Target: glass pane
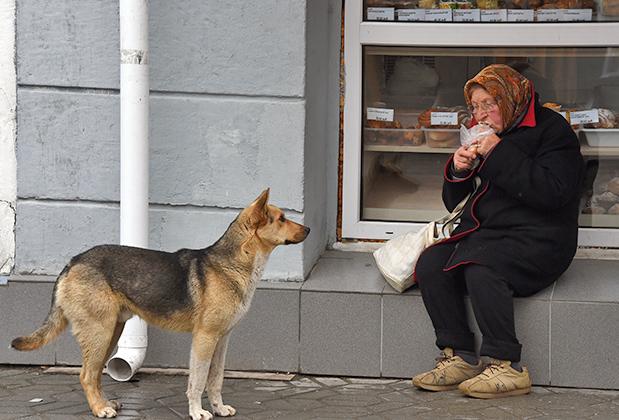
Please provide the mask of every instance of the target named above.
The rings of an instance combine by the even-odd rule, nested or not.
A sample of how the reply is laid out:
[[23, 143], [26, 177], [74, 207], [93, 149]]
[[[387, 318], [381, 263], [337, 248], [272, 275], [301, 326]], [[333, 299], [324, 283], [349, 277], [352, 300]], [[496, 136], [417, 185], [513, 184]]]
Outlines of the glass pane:
[[364, 0], [364, 21], [432, 22], [541, 22], [579, 22], [602, 21], [619, 21], [619, 0]]
[[485, 66], [495, 63], [505, 63], [517, 69], [533, 82], [542, 104], [561, 113], [571, 124], [580, 140], [587, 167], [585, 187], [582, 193], [581, 227], [619, 227], [619, 48], [433, 48], [365, 46], [363, 58], [363, 135], [361, 216], [363, 220], [424, 222], [440, 217], [445, 211], [441, 197], [444, 164], [459, 145], [459, 125], [467, 123], [470, 117], [465, 107], [463, 89], [464, 83]]

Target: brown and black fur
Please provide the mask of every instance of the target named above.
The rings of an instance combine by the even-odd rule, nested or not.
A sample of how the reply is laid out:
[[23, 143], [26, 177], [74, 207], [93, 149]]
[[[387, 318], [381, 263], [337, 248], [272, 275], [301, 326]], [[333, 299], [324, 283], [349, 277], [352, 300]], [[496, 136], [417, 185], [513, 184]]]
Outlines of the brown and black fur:
[[121, 404], [103, 398], [100, 382], [103, 367], [115, 347], [126, 320], [135, 313], [150, 324], [169, 330], [193, 333], [188, 391], [189, 412], [192, 419], [209, 419], [213, 416], [201, 407], [201, 396], [206, 386], [213, 411], [220, 416], [235, 415], [235, 409], [222, 403], [221, 396], [224, 360], [229, 332], [247, 310], [269, 254], [277, 245], [298, 243], [304, 240], [309, 232], [309, 228], [286, 219], [281, 210], [267, 203], [270, 190], [265, 190], [254, 202], [240, 213], [217, 242], [205, 249], [182, 249], [173, 253], [115, 245], [101, 245], [75, 256], [59, 275], [54, 290], [50, 312], [43, 326], [28, 336], [15, 338], [10, 345], [17, 350], [34, 350], [46, 344], [60, 334], [69, 322], [82, 351], [83, 361], [80, 379], [93, 414], [98, 417], [114, 417]]

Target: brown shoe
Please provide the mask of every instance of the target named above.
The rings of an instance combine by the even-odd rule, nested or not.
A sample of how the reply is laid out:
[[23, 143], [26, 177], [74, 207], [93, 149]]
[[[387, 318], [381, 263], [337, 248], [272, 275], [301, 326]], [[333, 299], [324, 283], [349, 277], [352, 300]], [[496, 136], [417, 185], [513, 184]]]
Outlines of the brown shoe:
[[461, 382], [476, 376], [484, 369], [481, 361], [476, 365], [467, 364], [460, 356], [454, 356], [452, 348], [445, 348], [437, 359], [436, 367], [430, 371], [414, 376], [412, 382], [416, 387], [431, 391], [443, 391], [456, 389]]
[[531, 380], [527, 369], [523, 367], [522, 372], [520, 372], [511, 367], [511, 361], [492, 360], [483, 372], [477, 376], [461, 383], [458, 388], [466, 395], [471, 397], [487, 399], [528, 394], [531, 390]]

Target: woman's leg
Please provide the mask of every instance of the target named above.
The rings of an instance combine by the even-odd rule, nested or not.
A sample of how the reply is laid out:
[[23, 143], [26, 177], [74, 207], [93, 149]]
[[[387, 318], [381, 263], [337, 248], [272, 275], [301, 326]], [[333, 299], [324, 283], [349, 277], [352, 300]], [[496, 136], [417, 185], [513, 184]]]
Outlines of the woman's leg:
[[464, 302], [464, 285], [460, 270], [446, 272], [442, 270], [454, 250], [456, 244], [444, 244], [433, 246], [424, 251], [418, 260], [415, 270], [416, 277], [426, 309], [430, 317], [435, 330], [437, 346], [442, 350], [446, 347], [467, 352], [474, 352], [474, 337], [468, 325]]
[[480, 355], [513, 362], [520, 362], [521, 346], [517, 339], [515, 331], [513, 303], [513, 293], [505, 279], [489, 267], [475, 264], [464, 266], [464, 277], [476, 320], [483, 337]]

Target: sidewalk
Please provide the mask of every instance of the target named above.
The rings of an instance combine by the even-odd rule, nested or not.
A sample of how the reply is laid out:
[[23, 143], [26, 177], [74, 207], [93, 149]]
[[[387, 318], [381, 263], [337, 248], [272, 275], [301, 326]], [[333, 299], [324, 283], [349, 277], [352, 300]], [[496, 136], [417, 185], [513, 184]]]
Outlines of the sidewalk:
[[[540, 387], [535, 387], [531, 395], [497, 400], [477, 400], [460, 396], [457, 391], [438, 393], [425, 392], [414, 389], [408, 380], [399, 380], [296, 376], [290, 380], [226, 379], [224, 383], [224, 402], [237, 408], [235, 419], [412, 419], [511, 419], [547, 418], [556, 419], [619, 418], [619, 391], [609, 391]], [[0, 366], [0, 419], [63, 419], [92, 419], [83, 395], [77, 375], [44, 373], [41, 368]], [[140, 374], [131, 382], [119, 383], [104, 375], [104, 389], [109, 397], [117, 398], [124, 404], [117, 419], [146, 419], [159, 420], [188, 418], [185, 393], [187, 377], [182, 375]]]

